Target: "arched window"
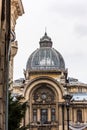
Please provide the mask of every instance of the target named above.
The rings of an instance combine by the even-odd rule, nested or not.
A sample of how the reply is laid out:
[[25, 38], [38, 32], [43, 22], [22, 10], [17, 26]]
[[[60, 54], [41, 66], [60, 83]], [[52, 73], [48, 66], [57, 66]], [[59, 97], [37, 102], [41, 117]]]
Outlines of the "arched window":
[[46, 103], [53, 103], [55, 99], [55, 95], [53, 91], [49, 88], [48, 89], [47, 84], [42, 84], [40, 85], [42, 86], [37, 89], [36, 90], [33, 95], [34, 104], [35, 103], [43, 103], [41, 104]]
[[45, 125], [46, 124], [50, 123], [52, 121], [53, 123], [56, 119], [56, 107], [55, 103], [56, 104], [55, 100], [56, 96], [55, 93], [51, 88], [49, 84], [43, 83], [41, 84], [37, 86], [36, 85], [37, 89], [33, 92], [32, 99], [32, 112], [33, 110], [32, 115], [32, 119], [33, 121], [38, 123], [38, 122]]
[[41, 122], [42, 124], [46, 124], [48, 120], [48, 110], [46, 109], [41, 109]]
[[82, 110], [78, 109], [77, 112], [77, 122], [82, 122]]

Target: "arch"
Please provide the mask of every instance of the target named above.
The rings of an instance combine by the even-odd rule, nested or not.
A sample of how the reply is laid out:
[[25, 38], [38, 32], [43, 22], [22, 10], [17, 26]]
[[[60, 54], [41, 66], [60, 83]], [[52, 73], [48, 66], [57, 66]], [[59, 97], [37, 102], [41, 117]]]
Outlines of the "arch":
[[26, 84], [28, 85], [25, 86], [24, 95], [25, 99], [28, 100], [32, 97], [29, 95], [33, 95], [32, 94], [42, 83], [46, 83], [48, 86], [49, 88], [50, 86], [50, 90], [51, 88], [54, 92], [57, 98], [57, 100], [63, 99], [62, 98], [64, 91], [64, 89], [62, 85], [60, 85], [58, 81], [50, 77], [44, 76], [36, 78]]
[[50, 103], [50, 102], [53, 103], [54, 101], [55, 99], [56, 101], [56, 96], [58, 99], [58, 95], [54, 88], [52, 87], [47, 83], [42, 83], [40, 84], [39, 84], [36, 86], [35, 87], [31, 92], [30, 95], [30, 99], [33, 100], [35, 101], [33, 102], [39, 102], [37, 103], [41, 102], [42, 103], [44, 101]]

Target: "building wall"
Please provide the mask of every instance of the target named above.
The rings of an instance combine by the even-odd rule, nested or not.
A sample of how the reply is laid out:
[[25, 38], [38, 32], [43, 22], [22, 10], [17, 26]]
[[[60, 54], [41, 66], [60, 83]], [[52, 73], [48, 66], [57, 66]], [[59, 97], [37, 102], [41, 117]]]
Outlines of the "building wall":
[[[16, 47], [17, 45], [15, 41], [12, 45], [11, 45], [10, 40], [9, 42], [10, 38], [9, 36], [10, 34], [9, 28], [10, 29], [13, 31], [15, 30], [16, 21], [18, 17], [24, 13], [23, 8], [23, 4], [22, 6], [21, 0], [11, 0], [11, 8], [12, 6], [11, 11], [11, 20], [8, 14], [10, 13], [9, 11], [10, 7], [9, 8], [10, 4], [9, 5], [10, 1], [8, 0], [1, 0], [0, 3], [0, 129], [2, 130], [6, 130], [6, 128], [8, 124], [6, 124], [7, 110], [7, 91], [9, 83], [9, 77], [12, 81], [13, 75], [13, 56], [14, 56], [13, 54], [17, 52], [14, 52], [15, 51], [14, 47], [11, 46], [14, 45], [14, 43]], [[10, 58], [11, 56], [10, 61], [9, 60], [9, 56]], [[9, 69], [9, 64], [10, 62], [10, 67]], [[10, 50], [11, 48], [11, 53], [10, 54]], [[10, 26], [9, 24], [10, 22]], [[10, 77], [9, 75], [10, 73]], [[13, 53], [12, 52], [13, 51]]]
[[[40, 124], [38, 123], [39, 124], [36, 123], [36, 127], [38, 130], [38, 126], [41, 127], [42, 127], [41, 124], [41, 120], [42, 122], [41, 117], [41, 110], [47, 110], [47, 119], [48, 117], [47, 121], [52, 123], [49, 125], [48, 123], [47, 128], [51, 126], [52, 129], [59, 128], [58, 124], [59, 122], [60, 127], [62, 127], [61, 124], [62, 124], [61, 120], [60, 116], [61, 118], [61, 107], [58, 107], [58, 101], [63, 102], [62, 95], [64, 91], [62, 86], [51, 78], [47, 77], [44, 77], [42, 80], [41, 77], [37, 79], [31, 83], [27, 83], [27, 85], [25, 87], [24, 95], [25, 99], [28, 103], [28, 106], [30, 107], [27, 108], [25, 121], [26, 125], [29, 123], [31, 123], [31, 127], [32, 126], [34, 130], [35, 128], [34, 129], [33, 113], [33, 109], [37, 109], [37, 121], [35, 122], [39, 122], [40, 122]], [[55, 118], [56, 118], [54, 122], [51, 121], [51, 109], [54, 108], [55, 110], [55, 116], [56, 114]], [[44, 93], [48, 94], [49, 99], [46, 100], [50, 100], [50, 102], [43, 99], [42, 100], [41, 94], [42, 94]], [[34, 102], [34, 94], [37, 94], [37, 92], [39, 93], [40, 97], [39, 96], [37, 101], [36, 98]], [[52, 100], [51, 102], [50, 95], [56, 97], [55, 98], [53, 102]], [[45, 126], [43, 123], [44, 127], [46, 127], [46, 123]], [[52, 91], [52, 95], [51, 94]], [[50, 103], [47, 103], [48, 102]]]
[[[29, 124], [31, 129], [34, 130], [56, 130], [67, 130], [67, 111], [66, 102], [62, 96], [68, 92], [70, 94], [74, 94], [74, 93], [78, 95], [80, 91], [80, 94], [86, 94], [87, 89], [87, 85], [77, 82], [68, 83], [64, 82], [61, 82], [61, 76], [63, 81], [66, 81], [66, 79], [63, 79], [62, 73], [53, 73], [49, 71], [50, 72], [43, 73], [45, 72], [41, 72], [33, 73], [35, 72], [30, 72], [29, 77], [28, 79], [25, 79], [25, 82], [19, 82], [18, 87], [17, 84], [14, 84], [13, 90], [13, 94], [14, 93], [20, 94], [24, 96], [24, 102], [27, 101], [27, 108], [26, 112], [25, 117], [23, 120], [23, 124], [21, 125], [25, 125]], [[78, 126], [78, 122], [80, 127], [81, 123], [83, 125], [87, 125], [87, 100], [81, 99], [80, 101], [79, 99], [75, 101], [73, 99], [70, 103], [69, 110], [69, 115], [70, 125], [77, 126]], [[45, 93], [49, 96], [50, 92], [54, 93], [50, 96], [52, 97], [54, 94], [55, 98], [54, 102], [51, 101], [49, 102], [44, 99], [42, 99], [42, 95]], [[47, 111], [47, 123], [42, 123], [42, 119], [41, 112], [43, 110]], [[55, 119], [56, 120], [52, 121], [52, 114], [51, 112], [52, 108], [55, 108]], [[81, 111], [80, 118], [77, 115], [78, 111]], [[36, 110], [36, 117], [34, 117], [34, 110]], [[36, 98], [34, 98], [34, 96], [36, 93]], [[86, 91], [81, 91], [81, 90], [85, 90]], [[87, 127], [84, 129], [87, 130]], [[49, 99], [51, 98], [48, 98], [47, 99], [48, 100]], [[78, 89], [81, 88], [80, 90]]]

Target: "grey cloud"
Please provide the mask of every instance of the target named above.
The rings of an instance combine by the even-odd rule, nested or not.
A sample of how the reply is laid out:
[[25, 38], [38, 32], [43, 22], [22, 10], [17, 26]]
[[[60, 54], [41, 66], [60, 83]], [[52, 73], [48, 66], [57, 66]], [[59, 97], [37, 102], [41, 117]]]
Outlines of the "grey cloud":
[[74, 31], [81, 36], [87, 36], [87, 25], [77, 25], [76, 27], [75, 25]]
[[73, 1], [71, 0], [64, 0], [66, 1], [62, 0], [60, 1], [62, 2], [58, 1], [56, 1], [53, 3], [54, 4], [50, 6], [50, 10], [53, 12], [58, 13], [66, 17], [73, 17], [82, 16], [82, 17], [87, 15], [87, 1], [85, 0], [76, 0], [78, 1], [74, 0]]
[[80, 59], [85, 60], [86, 59], [87, 53], [82, 51], [77, 51], [76, 53], [76, 51], [72, 53], [68, 52], [70, 53], [65, 53], [65, 57], [68, 58], [70, 58], [74, 60], [75, 59], [82, 60]]

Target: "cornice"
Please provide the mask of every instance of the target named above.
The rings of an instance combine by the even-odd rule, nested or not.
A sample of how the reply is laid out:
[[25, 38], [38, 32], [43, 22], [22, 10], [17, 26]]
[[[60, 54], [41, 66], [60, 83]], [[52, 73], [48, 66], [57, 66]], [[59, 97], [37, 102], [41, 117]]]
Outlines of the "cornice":
[[24, 12], [23, 4], [22, 4], [21, 0], [11, 0], [11, 6], [16, 8], [17, 14], [19, 16], [21, 16]]

